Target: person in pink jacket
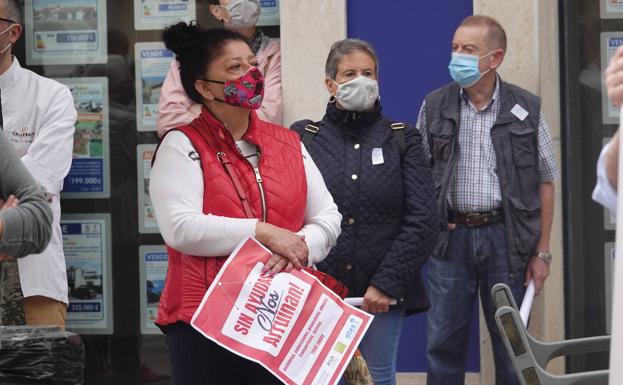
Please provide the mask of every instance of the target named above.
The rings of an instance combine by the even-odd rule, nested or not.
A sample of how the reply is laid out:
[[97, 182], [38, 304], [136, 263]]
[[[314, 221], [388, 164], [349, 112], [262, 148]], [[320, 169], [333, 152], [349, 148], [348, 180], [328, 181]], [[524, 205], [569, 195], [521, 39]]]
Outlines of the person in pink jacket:
[[[249, 39], [253, 51], [257, 58], [259, 70], [263, 73], [265, 80], [265, 89], [263, 103], [257, 111], [258, 118], [280, 125], [282, 124], [281, 58], [280, 43], [279, 39], [269, 37], [256, 27], [260, 12], [260, 5], [259, 0], [208, 0], [210, 11], [215, 18], [223, 22], [225, 28], [235, 30]], [[167, 75], [161, 91], [158, 107], [158, 117], [157, 126], [158, 134], [161, 138], [168, 130], [190, 122], [198, 116], [201, 110], [201, 106], [193, 102], [184, 91], [181, 81], [178, 62], [174, 60]]]

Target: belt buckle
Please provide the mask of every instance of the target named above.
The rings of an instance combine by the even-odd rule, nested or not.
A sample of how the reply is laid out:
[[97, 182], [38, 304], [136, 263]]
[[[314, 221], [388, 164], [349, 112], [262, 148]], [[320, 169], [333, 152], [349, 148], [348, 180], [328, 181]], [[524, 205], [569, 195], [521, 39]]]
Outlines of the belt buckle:
[[468, 213], [466, 216], [465, 224], [469, 227], [475, 227], [479, 225], [477, 224], [471, 223], [471, 218], [475, 218], [480, 216], [482, 214], [478, 213]]

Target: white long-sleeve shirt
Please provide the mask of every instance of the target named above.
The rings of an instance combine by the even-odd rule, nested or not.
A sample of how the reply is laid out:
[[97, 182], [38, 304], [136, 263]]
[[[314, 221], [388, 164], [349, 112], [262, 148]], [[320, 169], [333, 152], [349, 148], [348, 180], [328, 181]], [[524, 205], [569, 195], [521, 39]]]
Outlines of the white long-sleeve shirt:
[[18, 260], [20, 282], [24, 297], [40, 295], [63, 302], [68, 304], [68, 289], [64, 251], [60, 223], [60, 192], [63, 186], [63, 180], [69, 171], [72, 161], [74, 127], [77, 116], [72, 95], [66, 86], [21, 67], [17, 59], [13, 58], [12, 66], [0, 76], [0, 88], [2, 104], [4, 133], [12, 144], [26, 167], [38, 183], [42, 185], [53, 213], [52, 236], [49, 244], [43, 253], [30, 255]]
[[[258, 219], [232, 218], [203, 213], [204, 182], [200, 162], [194, 154], [196, 150], [190, 141], [183, 133], [176, 131], [167, 135], [159, 147], [157, 157], [150, 175], [150, 194], [159, 228], [166, 243], [177, 250], [186, 254], [201, 256], [222, 256], [229, 255], [243, 238], [254, 235]], [[304, 235], [309, 251], [309, 265], [314, 264], [324, 259], [334, 245], [340, 233], [341, 216], [333, 200], [315, 163], [302, 144], [302, 148], [307, 184], [307, 201], [304, 224], [300, 232]], [[255, 152], [254, 146], [247, 142], [239, 141], [238, 146], [244, 156]], [[256, 157], [248, 156], [249, 161], [256, 162]]]
[[609, 142], [602, 150], [598, 159], [597, 166], [597, 181], [591, 198], [598, 203], [612, 211], [613, 215], [616, 213], [617, 201], [617, 192], [613, 186], [610, 183], [607, 177], [605, 167], [605, 156], [610, 146]]

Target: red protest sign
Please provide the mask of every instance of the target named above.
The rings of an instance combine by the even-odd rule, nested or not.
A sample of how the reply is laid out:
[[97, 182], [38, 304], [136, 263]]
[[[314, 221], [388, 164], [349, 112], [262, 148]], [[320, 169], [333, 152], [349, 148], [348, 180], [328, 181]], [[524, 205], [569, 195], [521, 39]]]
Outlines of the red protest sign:
[[205, 336], [228, 350], [260, 364], [288, 385], [333, 385], [337, 383], [371, 322], [373, 317], [367, 313], [344, 303], [339, 297], [306, 272], [295, 270], [291, 273], [280, 273], [273, 277], [263, 276], [260, 272], [272, 254], [253, 238], [248, 238], [237, 247], [223, 267], [206, 293], [191, 322], [192, 326]]

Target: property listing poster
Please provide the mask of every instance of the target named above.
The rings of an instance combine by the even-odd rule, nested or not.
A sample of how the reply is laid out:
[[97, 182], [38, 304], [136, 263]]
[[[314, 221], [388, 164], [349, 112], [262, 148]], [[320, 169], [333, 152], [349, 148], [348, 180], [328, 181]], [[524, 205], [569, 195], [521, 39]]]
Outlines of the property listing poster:
[[67, 328], [82, 334], [111, 334], [113, 330], [112, 306], [110, 214], [72, 214], [62, 216], [61, 223], [64, 250], [66, 258], [67, 274], [69, 290], [69, 305], [67, 311]]
[[280, 273], [272, 277], [261, 273], [271, 253], [253, 238], [246, 238], [237, 248], [228, 259], [205, 295], [191, 322], [192, 326], [206, 337], [232, 352], [259, 363], [287, 385], [336, 385], [374, 317], [349, 305], [314, 277], [304, 271], [294, 270], [290, 273]]
[[603, 19], [614, 19], [623, 18], [623, 0], [600, 0], [600, 17]]
[[136, 30], [153, 30], [162, 29], [169, 25], [173, 24], [179, 21], [189, 22], [196, 18], [196, 9], [195, 0], [134, 0], [134, 21]]
[[156, 144], [142, 144], [137, 146], [137, 175], [138, 187], [139, 233], [160, 233], [157, 224], [153, 207], [149, 194], [149, 184], [152, 158], [156, 148]]
[[260, 16], [257, 25], [260, 26], [267, 26], [280, 25], [279, 6], [279, 0], [260, 0], [261, 10]]
[[28, 65], [84, 64], [89, 63], [105, 63], [107, 59], [107, 33], [106, 0], [33, 0], [25, 2], [26, 30], [26, 59]]
[[74, 99], [74, 103], [78, 116], [75, 127], [72, 165], [68, 174], [64, 181], [63, 198], [110, 198], [109, 119], [108, 96], [108, 79], [104, 77], [92, 77], [90, 78], [63, 78], [57, 80], [68, 86]]
[[609, 100], [607, 94], [607, 90], [605, 84], [605, 79], [604, 74], [605, 70], [616, 51], [623, 43], [623, 32], [601, 32], [601, 62], [602, 84], [602, 115], [604, 124], [617, 124], [619, 121], [619, 114], [620, 110], [613, 105]]
[[139, 246], [140, 286], [141, 320], [141, 334], [161, 334], [160, 329], [153, 323], [156, 319], [160, 297], [164, 287], [168, 264], [168, 256], [164, 245], [145, 246]]
[[155, 131], [156, 127], [158, 108], [158, 103], [162, 86], [166, 76], [174, 59], [174, 54], [170, 51], [166, 49], [163, 43], [155, 42], [147, 43], [135, 43], [135, 49], [136, 93], [137, 127], [137, 131]]

